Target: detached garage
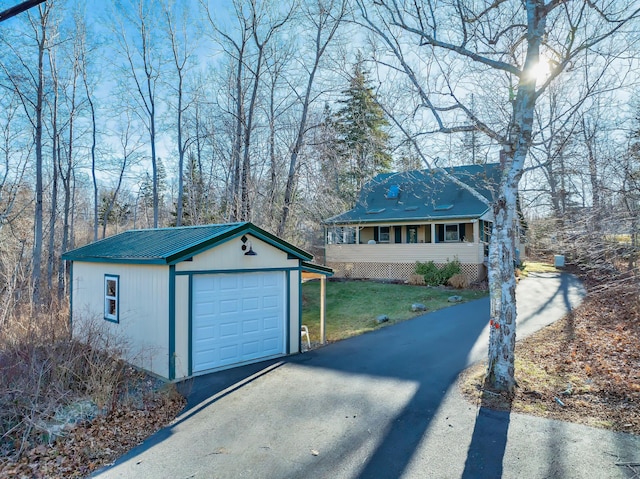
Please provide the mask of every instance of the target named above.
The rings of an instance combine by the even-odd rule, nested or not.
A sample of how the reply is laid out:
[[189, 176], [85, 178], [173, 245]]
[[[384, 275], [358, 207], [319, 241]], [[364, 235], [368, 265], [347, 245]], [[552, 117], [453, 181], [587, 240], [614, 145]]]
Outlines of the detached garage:
[[71, 261], [71, 317], [74, 334], [79, 334], [88, 321], [100, 321], [115, 335], [125, 338], [128, 344], [127, 360], [164, 378], [171, 380], [180, 379], [207, 372], [299, 352], [301, 319], [301, 284], [303, 275], [332, 275], [331, 269], [309, 263], [311, 255], [249, 223], [235, 223], [202, 226], [129, 231], [65, 253], [63, 259]]

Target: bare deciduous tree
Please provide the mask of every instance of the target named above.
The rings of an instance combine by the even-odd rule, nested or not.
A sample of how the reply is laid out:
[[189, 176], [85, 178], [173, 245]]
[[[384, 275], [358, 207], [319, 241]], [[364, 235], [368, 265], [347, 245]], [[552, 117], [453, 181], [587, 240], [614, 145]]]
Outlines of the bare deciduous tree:
[[[137, 110], [148, 131], [152, 170], [153, 227], [157, 228], [159, 223], [158, 159], [157, 154], [157, 131], [158, 127], [157, 114], [157, 89], [163, 63], [163, 52], [158, 41], [158, 27], [157, 23], [160, 16], [155, 2], [147, 0], [136, 0], [124, 5], [120, 5], [118, 19], [125, 19], [127, 23], [120, 21], [119, 29], [116, 33], [119, 48], [126, 66], [121, 71], [127, 74], [132, 82], [135, 92], [135, 99], [139, 106]], [[135, 37], [129, 39], [129, 32], [133, 29]]]
[[309, 110], [312, 103], [316, 98], [314, 92], [316, 77], [324, 55], [335, 36], [347, 13], [347, 2], [343, 0], [319, 0], [304, 8], [305, 18], [312, 36], [311, 47], [312, 55], [306, 67], [307, 72], [306, 85], [302, 91], [296, 91], [296, 95], [300, 103], [300, 115], [297, 125], [295, 139], [291, 149], [287, 179], [285, 188], [282, 212], [278, 229], [278, 235], [284, 235], [285, 230], [294, 198], [293, 194], [295, 189], [298, 171], [298, 158], [303, 147], [305, 138], [308, 132], [308, 126]]
[[[427, 119], [431, 126], [422, 128], [420, 133], [452, 134], [479, 131], [502, 149], [501, 178], [493, 197], [483, 199], [493, 212], [493, 223], [489, 256], [489, 278], [491, 313], [487, 385], [496, 389], [510, 391], [515, 387], [514, 366], [516, 315], [514, 270], [518, 188], [535, 131], [534, 116], [536, 104], [552, 83], [565, 71], [584, 61], [587, 53], [592, 64], [615, 55], [625, 45], [616, 45], [615, 41], [624, 42], [624, 36], [638, 17], [640, 9], [637, 5], [583, 1], [532, 0], [495, 2], [491, 4], [466, 2], [437, 3], [429, 0], [408, 2], [358, 0], [361, 21], [385, 47], [386, 52], [378, 52], [379, 60], [406, 82], [416, 100], [405, 117], [395, 116], [398, 127], [411, 118]], [[493, 109], [491, 117], [478, 114], [462, 99], [471, 90], [493, 93], [498, 85], [504, 85], [505, 99]], [[536, 73], [545, 56], [549, 65], [547, 76], [541, 79]]]

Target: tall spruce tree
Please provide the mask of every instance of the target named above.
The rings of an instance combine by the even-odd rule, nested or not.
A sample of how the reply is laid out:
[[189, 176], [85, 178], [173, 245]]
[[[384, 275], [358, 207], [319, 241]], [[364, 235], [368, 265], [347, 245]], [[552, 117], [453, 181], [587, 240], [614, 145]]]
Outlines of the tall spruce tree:
[[388, 145], [390, 136], [386, 129], [389, 124], [382, 109], [378, 103], [374, 89], [370, 84], [369, 73], [364, 67], [364, 61], [360, 53], [353, 68], [349, 88], [343, 91], [343, 98], [339, 103], [343, 106], [336, 112], [333, 124], [337, 135], [336, 144], [336, 149], [341, 160], [339, 187], [339, 195], [349, 203], [354, 203], [358, 193], [365, 182], [372, 178], [377, 173], [389, 171], [392, 165], [392, 159]]

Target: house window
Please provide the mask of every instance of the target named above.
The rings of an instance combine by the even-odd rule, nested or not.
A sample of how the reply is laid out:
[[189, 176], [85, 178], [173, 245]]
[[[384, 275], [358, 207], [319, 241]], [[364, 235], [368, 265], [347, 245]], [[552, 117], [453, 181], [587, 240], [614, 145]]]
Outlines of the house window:
[[378, 229], [378, 242], [383, 243], [389, 243], [390, 233], [390, 227], [388, 226], [379, 226]]
[[356, 240], [356, 231], [354, 227], [335, 227], [328, 230], [327, 235], [327, 244], [355, 244]]
[[418, 241], [418, 226], [407, 226], [407, 243], [417, 243]]
[[118, 323], [119, 321], [119, 276], [113, 275], [105, 275], [105, 292], [104, 315], [104, 319]]
[[459, 241], [460, 236], [459, 235], [459, 225], [457, 224], [446, 224], [445, 227], [445, 242], [450, 242]]

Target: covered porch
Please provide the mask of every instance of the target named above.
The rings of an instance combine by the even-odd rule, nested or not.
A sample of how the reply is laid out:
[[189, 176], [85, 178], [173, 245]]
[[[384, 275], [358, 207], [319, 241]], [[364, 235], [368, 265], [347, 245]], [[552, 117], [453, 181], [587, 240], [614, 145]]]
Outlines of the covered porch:
[[336, 277], [406, 280], [414, 273], [415, 263], [432, 261], [438, 265], [443, 265], [457, 259], [461, 264], [463, 271], [472, 282], [483, 279], [486, 274], [485, 259], [487, 255], [491, 223], [482, 219], [449, 219], [429, 222], [418, 222], [411, 224], [383, 223], [352, 225], [333, 225], [327, 228], [325, 251], [326, 264], [335, 270]]

